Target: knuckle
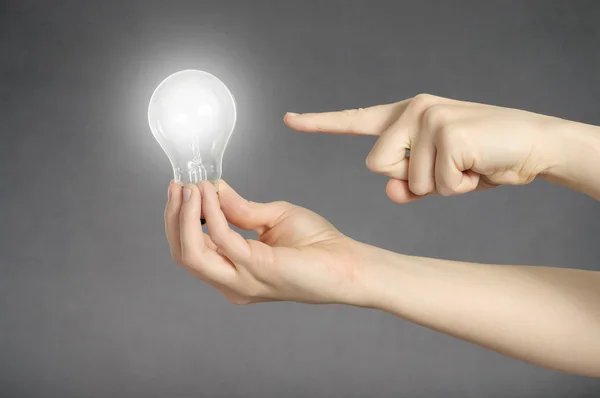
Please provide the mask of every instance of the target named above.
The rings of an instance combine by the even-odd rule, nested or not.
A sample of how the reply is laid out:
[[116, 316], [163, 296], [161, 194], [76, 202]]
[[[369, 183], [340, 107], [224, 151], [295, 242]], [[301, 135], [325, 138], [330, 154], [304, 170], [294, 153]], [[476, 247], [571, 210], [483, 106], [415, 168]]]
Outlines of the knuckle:
[[450, 116], [448, 107], [439, 104], [437, 105], [433, 105], [427, 108], [423, 112], [423, 123], [430, 128], [440, 128], [448, 124], [449, 118]]
[[380, 156], [374, 155], [369, 154], [366, 159], [365, 163], [367, 168], [371, 171], [377, 173], [381, 173], [387, 171], [388, 166], [382, 161]]
[[428, 194], [434, 192], [436, 188], [435, 183], [434, 176], [430, 177], [415, 175], [417, 176], [409, 176], [408, 185], [409, 190], [414, 194], [419, 196], [423, 196]]
[[182, 224], [186, 222], [189, 209], [184, 206], [182, 206], [179, 212], [179, 220]]
[[286, 201], [276, 201], [272, 203], [278, 207], [285, 210], [286, 209], [290, 209], [296, 206], [291, 203]]
[[352, 119], [356, 120], [360, 120], [360, 119], [365, 117], [368, 116], [369, 110], [366, 108], [364, 108], [360, 107], [362, 108], [357, 108], [353, 110], [352, 111]]
[[413, 182], [409, 181], [409, 188], [412, 193], [416, 195], [421, 196], [428, 194], [431, 190], [428, 183], [418, 182]]
[[442, 196], [446, 197], [451, 196], [456, 194], [456, 191], [448, 186], [449, 185], [442, 183], [440, 183], [436, 185], [436, 190], [439, 195]]
[[164, 217], [165, 221], [167, 221], [173, 218], [176, 218], [178, 214], [180, 211], [180, 209], [174, 206], [171, 206], [167, 205], [164, 210]]
[[376, 171], [377, 171], [378, 166], [376, 157], [369, 154], [366, 158], [365, 160], [365, 164], [368, 169], [375, 172]]
[[262, 232], [258, 231], [261, 235], [265, 231], [274, 227], [279, 224], [293, 213], [303, 208], [297, 206], [285, 201], [276, 201], [268, 204], [270, 212], [273, 215], [267, 221], [261, 228]]
[[342, 111], [342, 114], [346, 117], [350, 118], [351, 119], [355, 118], [355, 117], [360, 115], [365, 112], [365, 109], [363, 108], [354, 108], [352, 109], [347, 109]]
[[424, 111], [428, 108], [433, 105], [437, 102], [437, 97], [426, 93], [422, 93], [415, 96], [411, 102], [410, 107], [415, 111], [419, 113]]
[[279, 213], [279, 217], [277, 217], [277, 221], [279, 221], [287, 217], [291, 214], [300, 209], [302, 208], [298, 206], [286, 201], [278, 201], [273, 203], [277, 204], [276, 205], [275, 208], [277, 209], [277, 213]]
[[211, 234], [211, 239], [216, 246], [217, 246], [219, 250], [223, 248], [227, 243], [229, 240], [229, 234], [225, 231], [219, 231], [216, 233]]
[[352, 117], [356, 115], [358, 111], [358, 109], [346, 109], [342, 111], [343, 116]]

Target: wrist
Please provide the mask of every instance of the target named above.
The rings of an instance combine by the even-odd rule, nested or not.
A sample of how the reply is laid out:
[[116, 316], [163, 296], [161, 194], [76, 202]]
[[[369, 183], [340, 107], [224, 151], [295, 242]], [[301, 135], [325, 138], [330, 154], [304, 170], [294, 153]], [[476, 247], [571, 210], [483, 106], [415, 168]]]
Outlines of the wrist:
[[404, 268], [410, 263], [402, 259], [406, 256], [373, 246], [361, 242], [355, 241], [355, 247], [354, 256], [358, 259], [357, 274], [358, 289], [360, 292], [357, 296], [359, 299], [357, 303], [351, 303], [354, 305], [381, 310], [388, 312], [392, 312], [394, 302], [399, 292], [402, 288], [402, 273], [408, 271]]
[[595, 197], [600, 193], [598, 170], [600, 170], [600, 127], [555, 118], [551, 125], [547, 129], [548, 134], [544, 137], [549, 160], [549, 165], [542, 174], [541, 177], [551, 182], [556, 183], [578, 190]]

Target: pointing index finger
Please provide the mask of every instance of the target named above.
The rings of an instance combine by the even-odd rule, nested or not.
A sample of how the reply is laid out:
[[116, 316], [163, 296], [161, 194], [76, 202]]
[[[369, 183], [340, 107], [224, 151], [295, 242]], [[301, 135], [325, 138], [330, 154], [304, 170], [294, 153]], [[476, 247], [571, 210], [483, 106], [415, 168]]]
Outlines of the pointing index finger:
[[386, 129], [402, 114], [408, 103], [408, 99], [400, 102], [363, 108], [333, 112], [295, 114], [289, 113], [285, 115], [284, 122], [291, 128], [298, 131], [308, 132], [353, 135], [367, 135], [376, 136]]

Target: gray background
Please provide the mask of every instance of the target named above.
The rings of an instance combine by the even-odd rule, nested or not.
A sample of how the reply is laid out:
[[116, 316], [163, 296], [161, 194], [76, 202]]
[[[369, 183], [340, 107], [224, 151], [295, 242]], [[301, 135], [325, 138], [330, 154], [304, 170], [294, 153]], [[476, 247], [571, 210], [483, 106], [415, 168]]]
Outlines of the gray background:
[[600, 24], [600, 1], [403, 2], [363, 1], [221, 1], [142, 1], [2, 2], [0, 8], [0, 162], [1, 168], [0, 397], [301, 397], [600, 397], [600, 380], [567, 375], [534, 367], [372, 310], [332, 306], [312, 306], [283, 303], [236, 307], [172, 263], [163, 231], [163, 207], [171, 172], [168, 161], [151, 135], [146, 120], [147, 103], [154, 88], [166, 75], [184, 68], [202, 68], [219, 76], [232, 90], [238, 100], [239, 122], [224, 161], [224, 176], [241, 194], [254, 201], [288, 200], [320, 213], [351, 237], [402, 253], [481, 262], [532, 264], [600, 269], [600, 205], [582, 194], [544, 183], [452, 198], [433, 197], [410, 205], [393, 205], [384, 194], [385, 178], [368, 173], [363, 161], [375, 139], [302, 134], [288, 130], [281, 122], [284, 112], [333, 110], [391, 102], [422, 92], [531, 110], [600, 125]]

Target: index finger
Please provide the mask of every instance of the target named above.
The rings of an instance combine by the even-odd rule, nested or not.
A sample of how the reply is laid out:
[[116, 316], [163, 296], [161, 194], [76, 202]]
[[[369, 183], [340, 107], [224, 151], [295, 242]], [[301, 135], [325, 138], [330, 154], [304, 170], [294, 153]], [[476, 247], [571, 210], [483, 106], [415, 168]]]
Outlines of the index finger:
[[168, 199], [164, 213], [165, 223], [165, 229], [168, 243], [169, 243], [171, 255], [173, 259], [176, 263], [181, 263], [180, 227], [179, 222], [179, 217], [182, 201], [182, 186], [172, 181], [169, 183]]
[[334, 112], [312, 113], [297, 114], [289, 113], [285, 115], [284, 122], [291, 128], [298, 131], [350, 135], [367, 135], [376, 136], [389, 127], [405, 110], [410, 100], [405, 100], [395, 103], [375, 106]]

